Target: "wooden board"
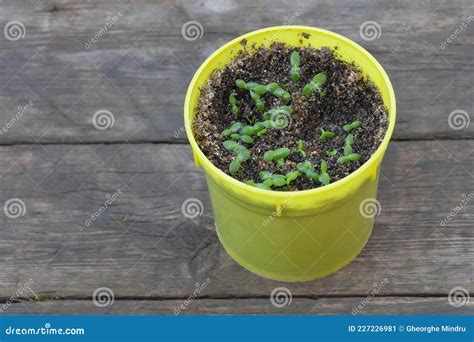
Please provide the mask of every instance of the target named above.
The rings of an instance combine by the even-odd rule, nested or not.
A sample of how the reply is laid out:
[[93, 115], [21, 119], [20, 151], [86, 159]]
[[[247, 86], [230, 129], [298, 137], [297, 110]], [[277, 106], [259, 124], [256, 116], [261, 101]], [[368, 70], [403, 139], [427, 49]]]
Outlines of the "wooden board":
[[[234, 299], [196, 299], [179, 311], [180, 306], [184, 304], [185, 299], [177, 300], [115, 300], [111, 305], [101, 308], [95, 306], [91, 300], [62, 300], [38, 302], [26, 302], [16, 303], [7, 307], [3, 313], [8, 315], [21, 314], [44, 315], [48, 314], [65, 315], [73, 314], [78, 315], [166, 315], [228, 315], [258, 314], [287, 315], [309, 314], [314, 315], [351, 315], [355, 313], [359, 315], [438, 315], [442, 313], [448, 315], [467, 315], [472, 314], [474, 309], [472, 303], [458, 308], [450, 306], [446, 297], [430, 297], [426, 298], [408, 297], [382, 297], [375, 297], [364, 305], [362, 304], [365, 298], [358, 297], [344, 298], [293, 298], [289, 304], [282, 307], [274, 307], [268, 298]], [[359, 305], [363, 305], [361, 310], [355, 311]]]
[[[240, 267], [224, 251], [216, 238], [206, 185], [202, 172], [194, 167], [189, 146], [156, 144], [112, 145], [25, 145], [0, 148], [0, 170], [2, 185], [0, 204], [11, 198], [21, 198], [25, 204], [26, 214], [15, 219], [1, 215], [0, 262], [3, 271], [0, 275], [0, 298], [8, 298], [18, 289], [18, 285], [32, 279], [31, 287], [38, 295], [77, 298], [89, 297], [97, 287], [110, 287], [118, 298], [164, 298], [185, 297], [194, 290], [195, 286], [209, 278], [212, 282], [203, 295], [213, 297], [245, 297], [266, 296], [281, 283], [260, 278]], [[466, 205], [443, 227], [441, 223], [468, 194], [474, 191], [473, 162], [474, 141], [428, 141], [391, 143], [382, 169], [379, 200], [383, 206], [369, 243], [357, 259], [344, 269], [326, 278], [314, 282], [287, 285], [295, 296], [365, 295], [386, 278], [383, 295], [434, 295], [447, 294], [451, 288], [459, 285], [473, 291], [472, 275], [474, 206]], [[203, 202], [204, 214], [193, 220], [184, 217], [180, 207], [187, 198], [196, 198]], [[111, 205], [93, 222], [88, 225], [84, 222], [110, 198], [115, 198]]]
[[[472, 60], [474, 25], [468, 17], [474, 10], [471, 0], [410, 2], [339, 1], [180, 1], [86, 2], [78, 0], [3, 1], [0, 19], [3, 29], [9, 21], [20, 21], [25, 27], [25, 37], [15, 41], [8, 40], [3, 31], [0, 41], [0, 206], [17, 197], [24, 203], [25, 214], [15, 219], [0, 210], [0, 308], [16, 296], [17, 291], [28, 283], [36, 302], [25, 300], [7, 306], [6, 314], [172, 314], [201, 283], [210, 282], [203, 292], [181, 314], [349, 314], [383, 281], [384, 287], [360, 314], [473, 314], [472, 301], [456, 309], [446, 299], [450, 290], [458, 286], [473, 293], [474, 211], [471, 199], [474, 193], [474, 115], [473, 106], [474, 64]], [[210, 53], [226, 42], [242, 34], [259, 28], [287, 24], [301, 24], [329, 29], [360, 43], [382, 63], [395, 87], [398, 108], [396, 130], [381, 171], [379, 197], [382, 207], [369, 243], [354, 262], [330, 277], [306, 283], [290, 284], [261, 279], [240, 267], [224, 252], [216, 236], [204, 174], [194, 166], [182, 125], [184, 92], [195, 71]], [[287, 287], [293, 296], [292, 304], [279, 309], [270, 304], [270, 292], [281, 285]], [[114, 293], [115, 303], [105, 308], [95, 307], [90, 297], [99, 287], [108, 287]], [[203, 203], [203, 215], [189, 220], [180, 212], [183, 201], [195, 197]], [[100, 109], [111, 111], [115, 124], [105, 131], [94, 128], [92, 117]], [[182, 26], [193, 19], [203, 26], [202, 38], [191, 41], [183, 39]], [[358, 30], [370, 20], [380, 25], [380, 37], [365, 41]], [[466, 127], [459, 130], [451, 129], [447, 116], [454, 111], [465, 111]], [[101, 213], [95, 221], [87, 221], [97, 210]], [[112, 202], [102, 211], [105, 201]]]
[[[136, 1], [130, 4], [111, 2], [88, 3], [67, 0], [58, 2], [48, 1], [37, 2], [21, 1], [3, 3], [0, 17], [2, 24], [17, 19], [25, 25], [25, 38], [15, 41], [0, 38], [0, 125], [6, 127], [18, 111], [18, 107], [33, 102], [31, 108], [0, 137], [0, 144], [28, 143], [139, 142], [184, 142], [182, 111], [184, 95], [188, 84], [196, 69], [211, 52], [234, 37], [259, 28], [292, 23], [330, 29], [362, 44], [384, 65], [392, 80], [398, 99], [398, 119], [395, 139], [474, 138], [474, 123], [462, 130], [452, 130], [448, 124], [448, 115], [455, 110], [464, 110], [474, 121], [473, 102], [474, 66], [472, 59], [473, 25], [467, 25], [445, 49], [439, 47], [465, 21], [474, 8], [474, 3], [469, 0], [450, 2], [440, 1], [390, 3], [365, 1], [301, 1], [296, 3], [287, 1], [206, 1], [202, 2]], [[203, 38], [192, 41], [184, 40], [181, 33], [182, 24], [194, 19], [203, 25]], [[92, 123], [93, 114], [104, 109], [113, 113], [115, 124], [107, 130], [96, 130]], [[380, 38], [368, 41], [361, 38], [359, 28], [367, 21], [378, 22], [381, 32]], [[85, 44], [99, 33], [99, 39], [86, 50]], [[105, 27], [120, 11], [120, 17], [104, 31]]]

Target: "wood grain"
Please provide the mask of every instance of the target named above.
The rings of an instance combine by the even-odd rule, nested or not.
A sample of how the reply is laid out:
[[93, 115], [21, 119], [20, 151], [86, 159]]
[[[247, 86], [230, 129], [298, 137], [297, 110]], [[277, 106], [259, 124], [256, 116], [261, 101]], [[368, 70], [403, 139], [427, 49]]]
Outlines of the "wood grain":
[[[320, 315], [352, 315], [353, 311], [363, 302], [365, 298], [357, 297], [349, 298], [293, 298], [290, 304], [280, 308], [273, 306], [268, 298], [213, 299], [196, 299], [179, 312], [180, 315], [242, 315], [246, 314], [295, 315], [303, 314]], [[91, 300], [62, 300], [38, 302], [30, 302], [26, 301], [8, 306], [2, 313], [8, 315], [22, 314], [39, 315], [72, 315], [174, 315], [183, 303], [184, 299], [180, 300], [116, 300], [109, 306], [102, 308], [96, 307]], [[473, 313], [474, 308], [472, 302], [458, 308], [450, 305], [445, 297], [429, 297], [425, 298], [407, 297], [376, 297], [362, 307], [362, 311], [354, 312], [360, 315], [438, 315], [442, 313], [448, 315], [468, 315]]]
[[[451, 1], [402, 2], [395, 4], [371, 1], [303, 1], [295, 3], [288, 1], [247, 1], [222, 0], [194, 2], [184, 1], [136, 1], [124, 4], [114, 2], [50, 1], [55, 6], [47, 6], [25, 0], [3, 3], [0, 18], [1, 23], [19, 19], [26, 27], [26, 36], [18, 41], [0, 40], [0, 125], [9, 128], [0, 138], [0, 144], [30, 143], [129, 142], [182, 142], [186, 140], [182, 130], [182, 108], [185, 91], [194, 71], [210, 53], [227, 41], [241, 34], [259, 28], [290, 23], [322, 27], [344, 35], [362, 44], [384, 65], [394, 84], [398, 101], [398, 119], [395, 139], [474, 138], [474, 124], [457, 131], [448, 126], [448, 114], [455, 110], [465, 110], [474, 121], [472, 101], [474, 78], [474, 66], [472, 62], [473, 25], [467, 25], [445, 49], [439, 47], [467, 18], [474, 8], [471, 0]], [[95, 129], [92, 124], [92, 114], [103, 109], [111, 111], [116, 119], [113, 127], [103, 131]], [[186, 41], [181, 34], [181, 28], [188, 20], [197, 20], [203, 25], [204, 33], [201, 39]], [[360, 26], [367, 21], [376, 21], [381, 27], [380, 38], [369, 41], [363, 40], [359, 34]], [[9, 123], [20, 107], [30, 102], [34, 105], [11, 128]], [[121, 17], [103, 32], [104, 26], [120, 11]], [[84, 45], [101, 31], [98, 41], [86, 49]]]
[[[0, 261], [3, 270], [0, 274], [0, 298], [9, 299], [20, 286], [31, 279], [31, 287], [37, 295], [76, 298], [90, 297], [96, 288], [106, 286], [113, 290], [117, 298], [184, 298], [194, 291], [197, 284], [209, 279], [213, 281], [202, 294], [211, 297], [244, 297], [267, 296], [277, 286], [287, 286], [295, 296], [364, 296], [387, 278], [382, 295], [446, 295], [454, 286], [461, 286], [470, 291], [474, 290], [472, 278], [474, 207], [468, 201], [443, 227], [442, 222], [474, 190], [473, 163], [474, 140], [441, 141], [395, 142], [391, 144], [382, 168], [379, 195], [382, 208], [369, 243], [357, 259], [344, 269], [326, 278], [308, 283], [285, 284], [259, 278], [237, 265], [223, 250], [216, 237], [206, 184], [202, 172], [194, 167], [189, 146], [168, 144], [80, 145], [25, 145], [0, 147], [1, 205], [11, 198], [22, 198], [26, 209], [25, 215], [14, 219], [1, 214]], [[196, 198], [203, 202], [203, 215], [193, 220], [183, 217], [180, 206], [187, 198]], [[89, 226], [84, 222], [110, 198], [115, 199]]]

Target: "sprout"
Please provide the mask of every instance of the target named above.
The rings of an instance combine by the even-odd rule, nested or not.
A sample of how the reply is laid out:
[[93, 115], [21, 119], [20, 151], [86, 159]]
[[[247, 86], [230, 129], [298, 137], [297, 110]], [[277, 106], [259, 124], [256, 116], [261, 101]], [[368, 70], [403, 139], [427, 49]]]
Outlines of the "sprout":
[[352, 153], [346, 156], [343, 156], [339, 158], [338, 157], [337, 163], [341, 164], [346, 163], [350, 163], [348, 162], [359, 160], [361, 156], [357, 153]]
[[246, 184], [251, 186], [266, 190], [271, 190], [270, 186], [266, 185], [262, 183], [255, 183], [254, 181], [248, 180], [244, 182], [246, 183]]
[[243, 135], [237, 134], [235, 133], [230, 136], [232, 140], [240, 141], [251, 144], [252, 142], [253, 144], [254, 140], [251, 136], [247, 135]]
[[224, 148], [234, 154], [235, 158], [230, 164], [229, 167], [229, 172], [232, 174], [236, 172], [240, 169], [241, 165], [241, 163], [249, 159], [250, 159], [250, 153], [247, 148], [232, 140], [227, 140], [223, 142], [223, 144]]
[[298, 170], [306, 175], [307, 177], [312, 179], [316, 174], [314, 171], [314, 167], [310, 161], [303, 161], [305, 162], [301, 162], [296, 165]]
[[348, 156], [349, 154], [353, 153], [352, 145], [353, 141], [353, 136], [354, 135], [350, 134], [346, 137], [345, 141], [344, 152], [344, 156]]
[[255, 103], [257, 108], [260, 112], [263, 112], [265, 108], [265, 104], [263, 100], [261, 100], [260, 96], [264, 94], [267, 90], [266, 87], [255, 82], [248, 82], [248, 83], [241, 79], [237, 79], [236, 81], [235, 79], [235, 84], [238, 88], [248, 90], [250, 91], [250, 95], [252, 99]]
[[314, 181], [318, 181], [322, 184], [327, 186], [330, 182], [330, 177], [327, 171], [328, 166], [326, 162], [325, 161], [321, 161], [320, 173], [319, 174], [314, 171], [314, 167], [311, 162], [307, 160], [308, 161], [302, 162], [297, 164], [297, 168], [300, 172], [304, 173], [307, 177]]
[[271, 124], [270, 123], [262, 122], [257, 122], [252, 126], [246, 126], [242, 127], [241, 132], [241, 134], [251, 136], [256, 136], [254, 135], [260, 136], [266, 133], [267, 132], [267, 128], [271, 128]]
[[327, 167], [328, 169], [327, 163], [323, 160], [322, 159], [320, 168], [320, 172], [317, 176], [317, 179], [320, 183], [324, 185], [328, 185], [330, 182], [330, 177], [328, 173], [327, 172]]
[[261, 171], [259, 174], [260, 179], [262, 180], [264, 185], [270, 186], [274, 186], [279, 187], [283, 186], [287, 184], [285, 176], [280, 174], [273, 174], [267, 171]]
[[250, 90], [250, 95], [251, 97], [254, 101], [258, 111], [263, 112], [265, 109], [265, 104], [263, 100], [261, 100], [260, 95], [259, 95], [255, 92], [252, 90]]
[[298, 178], [301, 174], [299, 171], [293, 171], [291, 172], [290, 172], [285, 175], [286, 179], [286, 184], [289, 185], [291, 184], [291, 182]]
[[254, 140], [250, 135], [246, 134], [242, 134], [236, 133], [242, 130], [240, 122], [235, 122], [237, 123], [232, 124], [230, 128], [223, 131], [222, 134], [225, 136], [230, 136], [230, 138], [236, 141], [241, 141], [247, 143], [252, 143], [255, 141]]
[[293, 51], [290, 57], [291, 68], [290, 73], [291, 80], [294, 82], [297, 82], [300, 78], [300, 57], [298, 52], [297, 51]]
[[231, 112], [236, 115], [240, 114], [239, 113], [239, 109], [238, 104], [239, 103], [236, 98], [235, 94], [230, 94], [229, 97], [229, 102], [231, 106]]
[[240, 78], [235, 81], [236, 86], [241, 89], [249, 90], [251, 98], [255, 102], [257, 109], [261, 112], [263, 112], [265, 108], [265, 102], [260, 97], [267, 92], [271, 92], [275, 96], [281, 98], [285, 103], [291, 99], [291, 95], [283, 89], [276, 83], [271, 83], [265, 86], [260, 84], [256, 82], [246, 82]]
[[349, 124], [344, 125], [343, 128], [344, 131], [349, 132], [359, 127], [361, 123], [361, 122], [357, 120]]
[[320, 95], [320, 96], [324, 96], [325, 94], [326, 93], [322, 92], [321, 87], [326, 83], [327, 77], [325, 73], [321, 72], [314, 76], [312, 80], [308, 84], [303, 87], [302, 93], [307, 96], [310, 96], [314, 91], [318, 91]]
[[237, 79], [236, 81], [235, 79], [235, 83], [238, 88], [243, 89], [247, 89], [247, 85], [246, 82], [241, 79]]
[[267, 187], [275, 186], [276, 187], [281, 187], [286, 185], [290, 185], [292, 181], [293, 181], [300, 176], [300, 172], [296, 171], [290, 172], [285, 175], [278, 174], [274, 174], [268, 171], [261, 171], [259, 174], [259, 178], [264, 182], [260, 183]]
[[328, 156], [335, 156], [337, 154], [338, 150], [336, 147], [335, 149], [331, 150], [327, 150], [326, 153]]
[[282, 101], [286, 102], [290, 100], [292, 98], [291, 97], [290, 93], [286, 91], [282, 88], [276, 83], [271, 83], [266, 86], [267, 88], [272, 94], [273, 95], [282, 99]]
[[335, 133], [330, 131], [326, 131], [322, 128], [320, 128], [320, 136], [319, 138], [320, 142], [324, 142], [328, 139], [327, 138], [333, 137], [335, 134]]
[[254, 92], [259, 95], [263, 95], [264, 94], [268, 91], [267, 87], [263, 85], [258, 84], [250, 90], [252, 90]]
[[337, 163], [341, 164], [346, 163], [348, 163], [354, 161], [359, 160], [361, 156], [357, 153], [353, 153], [352, 142], [353, 144], [353, 139], [354, 139], [352, 134], [350, 134], [346, 137], [345, 142], [344, 151], [344, 155], [337, 159]]
[[283, 167], [284, 159], [291, 153], [290, 149], [286, 148], [279, 148], [275, 150], [266, 151], [264, 154], [264, 160], [268, 162], [269, 161], [276, 161], [276, 165], [279, 169], [282, 165]]
[[300, 152], [300, 154], [304, 159], [306, 156], [306, 154], [304, 150], [303, 149], [303, 141], [301, 140], [297, 140], [296, 145], [297, 143], [297, 147], [296, 149], [299, 154]]
[[237, 123], [232, 124], [230, 128], [223, 131], [222, 133], [224, 136], [228, 136], [238, 132], [241, 128], [241, 123], [239, 122], [235, 122]]

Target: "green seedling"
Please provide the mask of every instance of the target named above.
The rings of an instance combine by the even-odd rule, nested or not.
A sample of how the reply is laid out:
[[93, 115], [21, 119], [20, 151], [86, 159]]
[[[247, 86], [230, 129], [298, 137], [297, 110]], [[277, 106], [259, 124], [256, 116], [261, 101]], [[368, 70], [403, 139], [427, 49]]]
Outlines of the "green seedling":
[[293, 171], [291, 172], [290, 172], [285, 175], [286, 179], [287, 186], [288, 185], [290, 185], [292, 181], [296, 180], [301, 174], [299, 171]]
[[265, 103], [262, 99], [261, 101], [260, 95], [255, 92], [252, 90], [250, 90], [250, 95], [252, 99], [253, 100], [254, 100], [256, 107], [259, 112], [264, 112], [265, 108]]
[[278, 149], [267, 151], [264, 154], [264, 160], [268, 162], [269, 161], [275, 161], [277, 167], [280, 168], [284, 163], [284, 158], [286, 158], [291, 152], [289, 148], [278, 148]]
[[229, 136], [233, 134], [238, 133], [241, 128], [241, 123], [239, 122], [237, 122], [233, 124], [232, 123], [231, 127], [223, 131], [222, 134], [225, 136]]
[[342, 164], [346, 163], [350, 163], [350, 162], [359, 160], [361, 156], [357, 153], [352, 153], [346, 156], [343, 156], [339, 158], [338, 157], [337, 163]]
[[337, 159], [337, 163], [341, 164], [345, 163], [349, 163], [360, 159], [360, 154], [356, 153], [353, 152], [352, 144], [354, 139], [352, 134], [350, 134], [346, 137], [345, 141], [344, 152], [344, 156], [342, 156]]
[[239, 108], [238, 106], [239, 102], [236, 97], [235, 94], [230, 94], [229, 97], [229, 102], [231, 106], [231, 111], [233, 114], [238, 115], [239, 113]]
[[290, 73], [291, 80], [294, 82], [297, 82], [300, 78], [300, 57], [298, 52], [297, 51], [293, 51], [290, 57], [291, 68]]
[[293, 181], [300, 176], [300, 172], [296, 171], [290, 172], [285, 175], [277, 174], [273, 174], [268, 171], [261, 171], [259, 174], [260, 179], [262, 180], [264, 185], [269, 187], [273, 186], [277, 187], [281, 187], [285, 185], [290, 185], [292, 181]]
[[260, 97], [267, 92], [271, 92], [275, 96], [281, 98], [285, 102], [290, 101], [291, 97], [290, 93], [281, 88], [277, 83], [271, 83], [265, 86], [255, 82], [246, 82], [242, 79], [238, 79], [234, 82], [238, 88], [248, 90], [250, 91], [250, 95], [252, 99], [255, 103], [257, 108], [260, 112], [263, 112], [265, 108], [265, 102]]
[[344, 125], [343, 128], [344, 131], [349, 132], [359, 127], [361, 123], [361, 122], [357, 120], [349, 124]]
[[353, 153], [352, 142], [353, 144], [353, 136], [354, 135], [350, 134], [346, 137], [345, 141], [344, 152], [344, 156], [348, 156], [349, 154]]
[[297, 143], [297, 147], [296, 149], [299, 154], [300, 152], [300, 154], [304, 159], [306, 156], [306, 154], [304, 150], [303, 149], [303, 141], [301, 140], [297, 140], [296, 145]]
[[240, 169], [242, 163], [249, 159], [250, 159], [250, 154], [249, 150], [235, 141], [231, 140], [227, 140], [223, 142], [223, 144], [224, 148], [229, 151], [233, 153], [235, 157], [232, 161], [229, 166], [229, 172], [232, 174], [236, 172]]
[[326, 152], [327, 155], [330, 156], [335, 156], [337, 154], [338, 150], [337, 147], [336, 149], [328, 150]]
[[286, 178], [284, 175], [278, 174], [272, 174], [271, 172], [267, 171], [261, 171], [259, 174], [259, 178], [264, 182], [262, 183], [268, 186], [273, 186], [280, 187], [286, 185]]
[[335, 133], [330, 131], [326, 131], [322, 128], [320, 128], [320, 136], [319, 138], [320, 142], [324, 142], [329, 138], [333, 137], [335, 134]]
[[247, 89], [247, 84], [244, 80], [240, 79], [236, 79], [238, 80], [235, 80], [235, 84], [238, 88], [243, 89]]
[[230, 138], [237, 141], [241, 141], [247, 143], [253, 143], [254, 139], [249, 135], [245, 134], [239, 134], [238, 132], [242, 130], [242, 127], [240, 122], [236, 122], [228, 129], [225, 130], [221, 133], [225, 136], [230, 136]]
[[328, 165], [327, 167], [327, 163], [323, 160], [324, 161], [321, 161], [320, 173], [316, 173], [314, 169], [314, 167], [310, 161], [305, 161], [297, 164], [297, 169], [302, 173], [303, 173], [309, 178], [314, 181], [318, 181], [322, 184], [327, 186], [330, 182], [330, 177], [327, 171]]
[[271, 190], [271, 187], [262, 183], [255, 183], [254, 181], [248, 180], [244, 182], [246, 183], [246, 184], [254, 187], [266, 190]]
[[323, 160], [321, 162], [320, 168], [320, 172], [317, 176], [317, 180], [322, 184], [324, 185], [328, 185], [330, 182], [330, 177], [327, 171], [328, 167], [327, 163]]
[[314, 76], [310, 83], [306, 84], [303, 89], [302, 92], [304, 95], [309, 96], [314, 92], [317, 91], [319, 92], [320, 96], [324, 96], [325, 94], [322, 90], [322, 86], [326, 83], [327, 77], [325, 73], [321, 72]]
[[251, 136], [247, 135], [242, 135], [235, 133], [230, 136], [232, 140], [241, 141], [250, 144], [254, 142], [254, 140]]
[[290, 99], [291, 101], [291, 96], [289, 92], [286, 91], [282, 88], [276, 83], [271, 83], [266, 86], [268, 91], [270, 91], [275, 97], [282, 98], [280, 99], [284, 102], [288, 102]]
[[235, 79], [235, 84], [238, 88], [242, 89], [249, 90], [251, 98], [254, 101], [257, 108], [260, 112], [263, 112], [265, 108], [265, 104], [263, 100], [261, 100], [261, 95], [262, 95], [267, 91], [266, 87], [255, 82], [248, 82], [248, 83], [241, 79], [237, 79], [236, 81]]
[[314, 167], [310, 161], [303, 161], [305, 162], [301, 162], [296, 165], [298, 170], [309, 178], [313, 179], [313, 178], [316, 174], [314, 170]]
[[266, 133], [268, 128], [271, 128], [271, 124], [272, 123], [264, 121], [266, 122], [257, 122], [253, 125], [246, 126], [242, 127], [241, 131], [240, 133], [244, 135], [253, 136], [260, 136]]

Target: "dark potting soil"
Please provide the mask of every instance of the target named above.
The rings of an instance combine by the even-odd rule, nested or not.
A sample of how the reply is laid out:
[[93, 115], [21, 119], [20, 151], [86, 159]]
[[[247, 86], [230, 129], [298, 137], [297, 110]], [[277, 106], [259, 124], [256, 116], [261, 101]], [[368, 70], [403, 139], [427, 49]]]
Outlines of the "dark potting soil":
[[[341, 179], [357, 169], [369, 159], [382, 141], [388, 126], [388, 117], [379, 92], [370, 80], [366, 79], [354, 63], [347, 63], [337, 58], [337, 52], [328, 48], [315, 49], [310, 47], [294, 48], [278, 42], [267, 48], [259, 48], [254, 52], [243, 51], [223, 69], [214, 72], [201, 90], [201, 94], [193, 124], [194, 135], [201, 150], [214, 165], [233, 177], [244, 182], [250, 180], [260, 184], [259, 172], [264, 170], [283, 175], [297, 170], [297, 163], [307, 160], [313, 164], [316, 172], [320, 171], [321, 160], [326, 161], [331, 183]], [[238, 88], [235, 84], [235, 79], [241, 79], [247, 82], [251, 81], [266, 85], [275, 82], [292, 94], [292, 100], [287, 103], [267, 92], [261, 97], [265, 104], [265, 111], [278, 106], [289, 105], [294, 111], [289, 117], [287, 127], [268, 129], [267, 133], [260, 136], [253, 136], [254, 143], [238, 142], [250, 151], [251, 156], [236, 173], [231, 174], [228, 169], [230, 164], [234, 158], [234, 154], [224, 149], [223, 142], [230, 139], [221, 133], [235, 122], [241, 122], [243, 127], [263, 120], [262, 113], [257, 110], [248, 90]], [[343, 130], [343, 126], [358, 120], [361, 125], [350, 132], [354, 137], [352, 147], [354, 153], [360, 154], [360, 159], [347, 163], [337, 163], [338, 158], [344, 155], [343, 149], [348, 132]], [[322, 186], [319, 181], [315, 181], [302, 174], [288, 186], [278, 187], [272, 186], [273, 190], [286, 191], [305, 190]], [[327, 81], [322, 87], [323, 97], [316, 91], [310, 96], [302, 95], [301, 90], [319, 72], [327, 73]], [[287, 146], [291, 151], [281, 167], [277, 167], [273, 161], [268, 162], [263, 160], [264, 152]], [[290, 54], [296, 50], [300, 56], [300, 78], [296, 83], [290, 80]], [[232, 113], [229, 98], [230, 94], [234, 94], [239, 102], [239, 115]], [[320, 141], [320, 128], [336, 133], [333, 137]], [[303, 140], [304, 158], [297, 150], [297, 140]], [[326, 151], [338, 149], [337, 155], [329, 156]]]

